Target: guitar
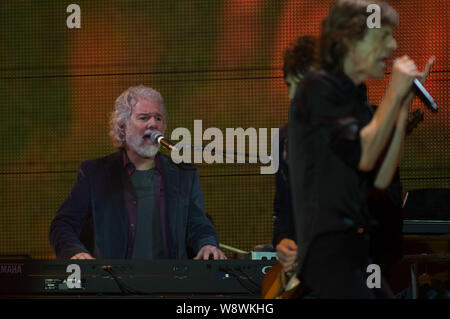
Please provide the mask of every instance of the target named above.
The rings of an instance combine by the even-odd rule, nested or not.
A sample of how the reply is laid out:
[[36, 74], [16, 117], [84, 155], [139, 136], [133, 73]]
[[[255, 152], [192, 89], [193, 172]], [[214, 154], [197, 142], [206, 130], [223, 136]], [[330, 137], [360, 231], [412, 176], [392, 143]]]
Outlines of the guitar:
[[292, 299], [299, 295], [301, 288], [300, 281], [297, 277], [297, 271], [294, 271], [287, 273], [283, 271], [281, 263], [277, 263], [268, 271], [264, 277], [262, 285], [261, 294], [263, 299]]

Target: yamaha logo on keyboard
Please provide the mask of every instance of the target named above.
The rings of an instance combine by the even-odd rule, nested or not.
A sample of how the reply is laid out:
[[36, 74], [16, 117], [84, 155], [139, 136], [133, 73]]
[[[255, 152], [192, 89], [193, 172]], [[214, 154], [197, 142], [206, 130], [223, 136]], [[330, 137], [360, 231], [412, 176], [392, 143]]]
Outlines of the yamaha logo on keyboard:
[[4, 274], [13, 275], [22, 274], [22, 264], [1, 264], [0, 267], [0, 274]]

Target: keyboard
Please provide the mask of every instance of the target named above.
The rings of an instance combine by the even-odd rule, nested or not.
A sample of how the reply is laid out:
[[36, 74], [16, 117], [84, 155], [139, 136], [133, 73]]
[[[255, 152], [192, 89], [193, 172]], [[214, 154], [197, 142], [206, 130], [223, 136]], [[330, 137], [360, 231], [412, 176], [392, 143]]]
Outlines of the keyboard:
[[0, 261], [0, 294], [4, 296], [24, 296], [29, 295], [48, 296], [79, 295], [120, 295], [143, 296], [217, 296], [246, 296], [254, 298], [260, 296], [261, 286], [264, 275], [278, 260], [157, 260], [153, 261], [133, 260], [47, 260], [25, 259], [5, 259]]

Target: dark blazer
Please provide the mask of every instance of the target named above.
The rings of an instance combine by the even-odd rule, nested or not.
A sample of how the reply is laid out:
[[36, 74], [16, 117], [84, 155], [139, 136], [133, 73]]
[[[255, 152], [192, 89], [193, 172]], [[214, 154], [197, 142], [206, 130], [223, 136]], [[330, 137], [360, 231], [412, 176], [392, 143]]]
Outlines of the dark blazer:
[[282, 239], [287, 238], [296, 241], [295, 230], [295, 225], [293, 217], [292, 198], [291, 190], [289, 180], [289, 171], [287, 158], [284, 158], [284, 151], [287, 151], [288, 133], [287, 124], [279, 130], [279, 168], [275, 176], [275, 187], [274, 210], [275, 214], [272, 245], [275, 248]]
[[[58, 258], [69, 258], [80, 252], [88, 252], [96, 258], [113, 259], [126, 259], [128, 242], [128, 217], [125, 198], [126, 171], [124, 167], [122, 153], [118, 152], [102, 158], [84, 161], [79, 168], [77, 179], [69, 196], [59, 209], [51, 224], [49, 234], [50, 242]], [[169, 249], [168, 258], [173, 259], [187, 259], [186, 244], [196, 253], [206, 244], [218, 246], [218, 239], [216, 231], [204, 213], [204, 201], [199, 181], [198, 170], [192, 165], [173, 163], [170, 158], [158, 153], [158, 159], [161, 163], [164, 188], [166, 217]], [[86, 245], [79, 239], [82, 232], [91, 238], [91, 243]]]

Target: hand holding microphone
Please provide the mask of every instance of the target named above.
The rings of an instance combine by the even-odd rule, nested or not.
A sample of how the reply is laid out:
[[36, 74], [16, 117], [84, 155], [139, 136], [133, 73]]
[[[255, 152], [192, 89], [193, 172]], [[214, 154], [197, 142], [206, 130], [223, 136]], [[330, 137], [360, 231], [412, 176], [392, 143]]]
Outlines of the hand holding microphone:
[[421, 75], [414, 61], [405, 55], [401, 57], [394, 60], [392, 67], [392, 72], [390, 80], [389, 86], [397, 97], [401, 100], [406, 96], [411, 89], [414, 78], [415, 78]]
[[[437, 112], [438, 107], [434, 100], [422, 84], [430, 72], [431, 67], [434, 63], [434, 57], [430, 58], [425, 68], [424, 72], [419, 72], [413, 60], [411, 60], [407, 55], [397, 59], [393, 62], [392, 73], [390, 84], [390, 87], [395, 94], [402, 99], [411, 91], [420, 98], [425, 105], [433, 112]], [[417, 77], [422, 77], [422, 82], [417, 79]]]
[[432, 112], [437, 112], [438, 108], [438, 107], [431, 95], [428, 92], [424, 87], [423, 84], [427, 78], [430, 72], [431, 68], [435, 61], [435, 57], [431, 57], [428, 61], [426, 65], [420, 81], [416, 78], [413, 81], [413, 91], [422, 101]]

